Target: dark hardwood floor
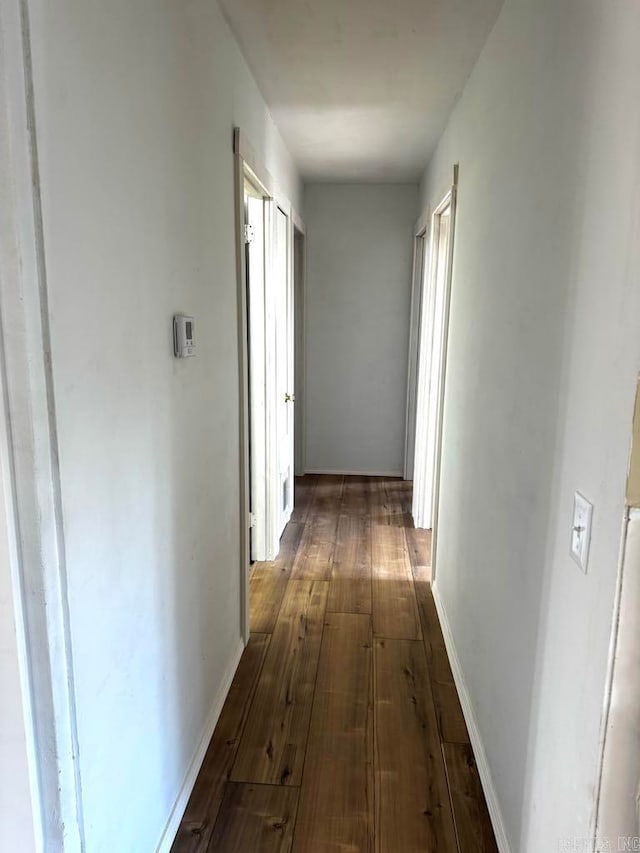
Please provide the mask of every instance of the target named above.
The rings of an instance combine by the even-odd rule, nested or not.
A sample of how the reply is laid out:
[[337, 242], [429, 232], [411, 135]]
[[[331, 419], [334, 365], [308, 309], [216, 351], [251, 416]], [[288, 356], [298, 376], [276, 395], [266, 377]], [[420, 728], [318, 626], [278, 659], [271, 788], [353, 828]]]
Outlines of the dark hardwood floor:
[[296, 508], [282, 538], [280, 554], [274, 562], [254, 564], [250, 579], [251, 639], [242, 658], [177, 835], [171, 853], [286, 853], [341, 853], [361, 851], [380, 853], [495, 853], [497, 849], [430, 588], [430, 533], [414, 529], [410, 516], [411, 484], [397, 479], [307, 475], [296, 483]]

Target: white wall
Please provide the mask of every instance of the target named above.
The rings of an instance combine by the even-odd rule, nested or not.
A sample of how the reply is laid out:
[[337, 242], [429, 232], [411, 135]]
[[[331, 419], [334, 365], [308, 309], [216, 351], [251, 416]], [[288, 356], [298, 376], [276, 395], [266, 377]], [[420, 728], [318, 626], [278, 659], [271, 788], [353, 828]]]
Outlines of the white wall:
[[412, 230], [417, 214], [417, 188], [409, 185], [317, 185], [306, 185], [304, 206], [307, 231], [306, 380], [306, 470], [400, 474], [403, 468], [408, 336], [411, 288]]
[[[300, 207], [298, 176], [216, 3], [199, 0], [120, 0], [104, 5], [30, 0], [35, 106], [42, 189], [45, 255], [48, 289], [81, 782], [87, 853], [138, 853], [156, 848], [222, 684], [240, 650], [237, 310], [232, 128], [238, 125], [287, 196]], [[195, 314], [197, 357], [181, 363], [172, 358], [171, 315], [178, 310]]]
[[[636, 377], [640, 363], [640, 239], [640, 103], [636, 94], [640, 72], [640, 6], [623, 0], [508, 0], [458, 104], [422, 183], [422, 203], [435, 202], [449, 183], [452, 163], [461, 164], [453, 276], [436, 586], [448, 618], [513, 851], [556, 851], [560, 839], [586, 839], [591, 827]], [[595, 504], [589, 571], [586, 577], [568, 557], [573, 491], [578, 488]]]

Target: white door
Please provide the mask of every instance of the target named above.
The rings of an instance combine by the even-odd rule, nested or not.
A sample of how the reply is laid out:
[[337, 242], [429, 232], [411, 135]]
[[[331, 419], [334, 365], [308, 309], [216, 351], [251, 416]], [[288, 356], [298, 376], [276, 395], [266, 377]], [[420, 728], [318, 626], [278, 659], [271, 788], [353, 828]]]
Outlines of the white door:
[[427, 334], [430, 339], [430, 362], [428, 376], [426, 415], [426, 432], [425, 467], [427, 474], [425, 478], [424, 507], [425, 514], [423, 523], [426, 528], [433, 528], [436, 452], [441, 411], [442, 384], [443, 380], [442, 369], [444, 350], [444, 323], [450, 213], [448, 207], [439, 217], [437, 225], [437, 238], [435, 246], [435, 263], [433, 287], [430, 296], [430, 327]]
[[275, 219], [274, 274], [275, 319], [275, 381], [276, 403], [277, 491], [275, 498], [277, 533], [278, 540], [293, 511], [294, 485], [294, 331], [293, 278], [291, 264], [291, 241], [292, 237], [289, 217], [280, 207], [276, 207]]
[[412, 512], [416, 526], [421, 528], [434, 529], [436, 521], [439, 479], [439, 450], [441, 442], [441, 430], [448, 323], [448, 312], [451, 256], [453, 191], [445, 197], [435, 212], [432, 220], [430, 262], [424, 281], [420, 338], [415, 454], [414, 494]]
[[293, 508], [294, 460], [294, 341], [292, 246], [289, 216], [272, 200], [249, 189], [245, 192], [246, 252], [248, 326], [249, 404], [250, 441], [249, 445], [251, 533], [251, 560], [268, 561], [275, 559], [279, 550], [279, 541]]
[[245, 236], [247, 287], [249, 392], [249, 425], [250, 509], [253, 519], [250, 533], [251, 561], [267, 559], [269, 536], [268, 532], [267, 459], [266, 433], [267, 403], [265, 315], [265, 201], [260, 195], [245, 192]]

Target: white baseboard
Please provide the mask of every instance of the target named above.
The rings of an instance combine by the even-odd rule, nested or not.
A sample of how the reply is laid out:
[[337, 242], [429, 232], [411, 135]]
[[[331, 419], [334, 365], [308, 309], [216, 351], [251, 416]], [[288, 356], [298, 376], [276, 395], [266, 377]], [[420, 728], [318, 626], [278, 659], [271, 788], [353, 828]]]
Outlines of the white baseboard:
[[360, 471], [350, 470], [328, 469], [307, 469], [305, 473], [308, 474], [331, 475], [386, 477], [397, 477], [402, 478], [404, 473], [400, 470], [396, 471]]
[[503, 816], [481, 736], [475, 717], [471, 701], [451, 630], [443, 603], [439, 596], [437, 584], [433, 584], [432, 590], [445, 642], [446, 647], [474, 753], [475, 759], [500, 853], [512, 853], [505, 827]]
[[244, 648], [243, 640], [238, 640], [238, 644], [229, 662], [219, 689], [215, 697], [203, 729], [202, 734], [188, 768], [179, 792], [162, 835], [156, 849], [156, 853], [169, 853], [204, 759], [208, 747], [226, 699]]

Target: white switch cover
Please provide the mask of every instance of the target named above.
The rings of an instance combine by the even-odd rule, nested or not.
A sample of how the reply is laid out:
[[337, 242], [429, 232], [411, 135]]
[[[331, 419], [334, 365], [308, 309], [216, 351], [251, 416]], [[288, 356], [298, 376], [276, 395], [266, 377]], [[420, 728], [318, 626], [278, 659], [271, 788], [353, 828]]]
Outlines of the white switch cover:
[[593, 505], [582, 495], [578, 492], [574, 493], [574, 503], [570, 550], [570, 554], [575, 561], [586, 574], [587, 571], [588, 557], [591, 532]]

